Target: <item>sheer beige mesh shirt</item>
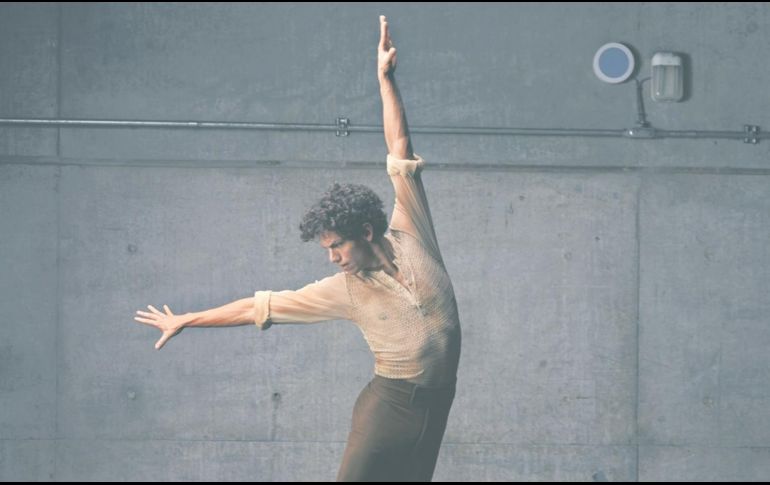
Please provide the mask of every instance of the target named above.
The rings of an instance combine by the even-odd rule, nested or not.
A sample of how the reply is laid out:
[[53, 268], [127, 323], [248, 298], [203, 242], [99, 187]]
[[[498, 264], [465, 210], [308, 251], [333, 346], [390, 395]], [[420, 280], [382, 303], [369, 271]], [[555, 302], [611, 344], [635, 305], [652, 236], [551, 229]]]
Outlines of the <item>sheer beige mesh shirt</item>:
[[383, 244], [393, 255], [395, 264], [407, 282], [408, 289], [382, 270], [360, 272], [354, 275], [341, 272], [294, 291], [256, 291], [254, 297], [254, 321], [263, 331], [273, 324], [290, 323], [307, 323], [343, 319], [351, 320], [360, 328], [375, 358], [375, 374], [388, 378], [403, 379], [423, 386], [440, 387], [454, 383], [459, 360], [461, 335], [457, 306], [452, 285], [441, 257], [425, 192], [420, 175], [426, 162], [415, 154], [416, 160], [400, 159], [387, 155], [387, 171], [395, 188], [395, 205], [392, 219]]

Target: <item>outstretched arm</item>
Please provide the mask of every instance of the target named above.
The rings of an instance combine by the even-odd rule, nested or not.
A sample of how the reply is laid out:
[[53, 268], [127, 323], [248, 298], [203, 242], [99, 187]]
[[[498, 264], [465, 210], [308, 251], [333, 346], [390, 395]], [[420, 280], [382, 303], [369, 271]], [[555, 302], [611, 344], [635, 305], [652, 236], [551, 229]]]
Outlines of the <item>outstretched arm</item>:
[[251, 297], [238, 300], [220, 307], [200, 312], [195, 312], [178, 315], [173, 314], [168, 306], [164, 304], [165, 314], [161, 312], [151, 305], [147, 305], [151, 312], [137, 311], [136, 321], [158, 328], [163, 333], [155, 345], [156, 350], [162, 348], [169, 339], [177, 334], [186, 327], [197, 326], [231, 326], [244, 325], [253, 323], [253, 313], [254, 299]]
[[395, 79], [396, 59], [396, 50], [390, 37], [386, 17], [381, 15], [380, 18], [381, 36], [378, 48], [378, 76], [383, 106], [383, 121], [385, 139], [389, 154], [399, 159], [414, 159], [405, 112]]
[[352, 306], [346, 284], [345, 273], [338, 273], [310, 284], [298, 290], [270, 291], [257, 291], [253, 297], [241, 299], [213, 309], [179, 315], [173, 314], [168, 306], [164, 304], [165, 314], [161, 312], [151, 305], [147, 305], [151, 312], [137, 311], [136, 321], [155, 327], [163, 333], [155, 345], [156, 350], [162, 348], [166, 342], [187, 327], [199, 327], [214, 326], [219, 327], [255, 324], [263, 330], [268, 328], [274, 323], [310, 323], [330, 320], [349, 319]]

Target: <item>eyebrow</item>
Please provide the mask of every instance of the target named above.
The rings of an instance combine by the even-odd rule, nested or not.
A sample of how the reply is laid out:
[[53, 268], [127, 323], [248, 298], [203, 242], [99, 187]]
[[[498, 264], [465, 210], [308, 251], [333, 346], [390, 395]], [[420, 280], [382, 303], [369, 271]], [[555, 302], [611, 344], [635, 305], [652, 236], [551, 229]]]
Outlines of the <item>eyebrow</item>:
[[340, 240], [336, 240], [327, 247], [322, 245], [322, 247], [326, 248], [327, 249], [336, 247], [343, 243], [345, 241], [342, 239], [338, 239]]

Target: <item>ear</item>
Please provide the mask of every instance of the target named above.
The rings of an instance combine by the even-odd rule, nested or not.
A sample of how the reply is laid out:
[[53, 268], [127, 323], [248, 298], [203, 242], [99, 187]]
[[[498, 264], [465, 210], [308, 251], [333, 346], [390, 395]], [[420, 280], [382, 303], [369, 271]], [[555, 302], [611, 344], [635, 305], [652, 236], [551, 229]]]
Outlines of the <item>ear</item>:
[[372, 242], [373, 240], [373, 226], [368, 222], [363, 224], [363, 238], [367, 240], [368, 242]]

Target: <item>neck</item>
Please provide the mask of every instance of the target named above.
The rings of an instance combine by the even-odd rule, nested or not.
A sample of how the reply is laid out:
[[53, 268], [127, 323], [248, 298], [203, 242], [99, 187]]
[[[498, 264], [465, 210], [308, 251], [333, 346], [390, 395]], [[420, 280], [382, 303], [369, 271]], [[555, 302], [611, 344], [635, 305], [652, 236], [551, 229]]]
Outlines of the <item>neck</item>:
[[381, 269], [390, 275], [397, 273], [398, 269], [394, 262], [394, 255], [392, 246], [388, 240], [383, 236], [380, 241], [370, 243], [373, 258], [368, 269], [376, 270], [377, 269]]

